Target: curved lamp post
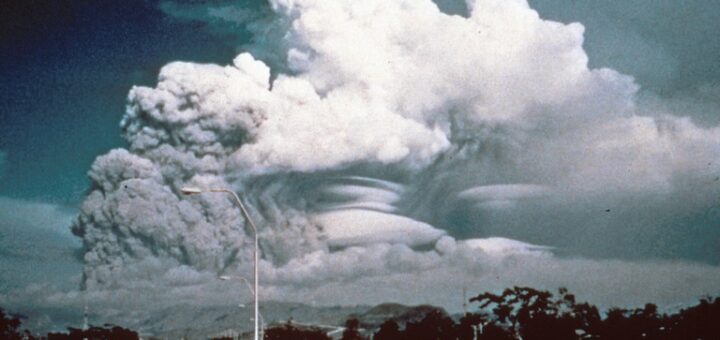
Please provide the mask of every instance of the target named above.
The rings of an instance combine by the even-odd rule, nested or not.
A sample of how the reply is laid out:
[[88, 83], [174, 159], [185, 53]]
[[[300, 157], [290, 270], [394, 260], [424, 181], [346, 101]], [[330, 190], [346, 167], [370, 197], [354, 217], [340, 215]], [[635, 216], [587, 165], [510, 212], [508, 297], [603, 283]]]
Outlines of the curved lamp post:
[[254, 250], [253, 254], [254, 266], [254, 287], [253, 291], [254, 299], [254, 340], [259, 340], [259, 329], [258, 325], [259, 321], [258, 287], [258, 237], [257, 228], [241, 201], [239, 197], [235, 192], [228, 189], [216, 188], [204, 189], [189, 187], [185, 187], [180, 190], [185, 195], [199, 194], [209, 192], [219, 192], [231, 194], [234, 198], [236, 203], [251, 226], [254, 233]]
[[[255, 292], [252, 285], [251, 284], [245, 277], [239, 276], [233, 276], [223, 275], [218, 277], [219, 280], [228, 281], [233, 279], [237, 279], [243, 281], [241, 282], [245, 283], [248, 289], [251, 293], [254, 297], [255, 296]], [[260, 318], [260, 332], [261, 338], [263, 338], [265, 325], [264, 320], [264, 319], [261, 313], [257, 313]], [[245, 304], [241, 304], [240, 307], [244, 309]]]

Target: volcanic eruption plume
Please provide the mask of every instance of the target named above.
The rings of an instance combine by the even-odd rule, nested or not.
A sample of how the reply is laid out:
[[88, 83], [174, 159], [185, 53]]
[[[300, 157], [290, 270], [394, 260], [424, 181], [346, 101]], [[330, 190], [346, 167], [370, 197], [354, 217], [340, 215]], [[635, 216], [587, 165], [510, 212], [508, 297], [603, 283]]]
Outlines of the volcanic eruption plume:
[[583, 26], [543, 20], [524, 0], [468, 0], [468, 17], [444, 14], [432, 1], [271, 0], [270, 26], [282, 32], [257, 41], [252, 50], [277, 51], [284, 63], [272, 67], [246, 51], [224, 66], [174, 61], [161, 69], [156, 87], [135, 87], [129, 92], [127, 111], [120, 125], [128, 146], [98, 157], [89, 173], [92, 185], [72, 230], [85, 242], [85, 282], [88, 287], [115, 285], [130, 277], [147, 279], [179, 266], [211, 273], [245, 272], [251, 264], [253, 235], [231, 200], [221, 194], [182, 196], [181, 187], [229, 188], [241, 194], [260, 230], [262, 273], [268, 284], [305, 286], [392, 273], [409, 273], [456, 265], [480, 276], [502, 256], [549, 257], [552, 248], [501, 238], [485, 238], [497, 234], [525, 241], [567, 247], [563, 235], [576, 238], [578, 250], [588, 243], [569, 225], [588, 220], [589, 235], [598, 235], [597, 221], [577, 216], [532, 227], [543, 211], [554, 215], [598, 202], [647, 200], [638, 207], [669, 205], [667, 197], [695, 197], [682, 203], [689, 212], [702, 210], [720, 189], [697, 184], [699, 179], [718, 172], [718, 164], [706, 161], [720, 158], [720, 129], [698, 127], [686, 118], [664, 112], [640, 114], [634, 97], [638, 89], [632, 78], [610, 69], [589, 69], [583, 45]]

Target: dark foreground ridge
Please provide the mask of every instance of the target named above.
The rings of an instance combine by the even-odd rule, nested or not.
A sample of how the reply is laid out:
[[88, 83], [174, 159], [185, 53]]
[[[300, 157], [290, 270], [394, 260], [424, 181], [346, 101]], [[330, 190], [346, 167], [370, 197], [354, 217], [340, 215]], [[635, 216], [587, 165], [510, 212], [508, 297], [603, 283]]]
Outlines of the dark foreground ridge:
[[[512, 287], [498, 294], [487, 292], [471, 298], [469, 302], [473, 304], [475, 311], [453, 316], [441, 308], [425, 305], [411, 307], [398, 304], [383, 304], [370, 308], [353, 307], [355, 312], [342, 314], [353, 308], [337, 307], [326, 307], [330, 312], [315, 312], [327, 322], [302, 322], [292, 319], [270, 322], [264, 333], [264, 340], [324, 340], [333, 339], [356, 340], [366, 339], [381, 340], [439, 340], [443, 339], [474, 340], [581, 340], [585, 339], [632, 340], [650, 339], [659, 340], [720, 340], [720, 298], [702, 298], [698, 304], [671, 314], [660, 313], [656, 305], [649, 303], [642, 308], [630, 309], [611, 308], [603, 314], [592, 304], [577, 302], [574, 295], [562, 288], [555, 294], [526, 287]], [[140, 339], [138, 332], [118, 326], [90, 327], [84, 330], [69, 327], [67, 332], [60, 332], [39, 336], [21, 328], [23, 316], [10, 314], [0, 308], [0, 339], [74, 339]], [[250, 332], [241, 333], [227, 332], [220, 334], [188, 332], [184, 336], [177, 333], [141, 337], [147, 339], [181, 338], [198, 339], [250, 339]], [[293, 304], [295, 309], [303, 308], [301, 304]], [[327, 318], [334, 311], [335, 318]], [[309, 307], [320, 310], [325, 309], [317, 307]], [[347, 321], [336, 322], [341, 318]], [[190, 330], [194, 325], [187, 325]]]

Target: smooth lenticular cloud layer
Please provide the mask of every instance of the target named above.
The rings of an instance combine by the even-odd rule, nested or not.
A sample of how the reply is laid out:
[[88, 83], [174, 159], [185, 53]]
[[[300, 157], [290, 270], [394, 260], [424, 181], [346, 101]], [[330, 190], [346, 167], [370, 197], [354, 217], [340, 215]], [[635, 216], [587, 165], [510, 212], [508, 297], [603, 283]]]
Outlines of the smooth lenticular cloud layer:
[[332, 247], [345, 247], [355, 245], [363, 245], [377, 243], [399, 243], [411, 246], [419, 246], [433, 243], [445, 233], [426, 224], [404, 217], [387, 213], [360, 209], [343, 209], [337, 211], [322, 213], [314, 218], [327, 234], [328, 245]]
[[[638, 88], [632, 78], [610, 69], [590, 69], [582, 46], [584, 26], [544, 20], [522, 0], [471, 0], [468, 18], [443, 14], [432, 1], [365, 1], [271, 0], [273, 28], [286, 27], [284, 35], [249, 50], [282, 49], [288, 58], [278, 72], [248, 52], [241, 53], [227, 66], [174, 62], [162, 68], [156, 88], [133, 87], [121, 126], [129, 146], [98, 157], [89, 173], [93, 186], [72, 229], [85, 243], [85, 282], [95, 288], [124, 284], [128, 277], [148, 277], [180, 265], [199, 272], [244, 272], [251, 263], [253, 234], [230, 199], [218, 192], [184, 197], [179, 190], [185, 186], [209, 188], [227, 187], [239, 192], [259, 226], [264, 272], [270, 285], [313, 287], [362, 275], [380, 278], [461, 263], [480, 276], [487, 268], [504, 266], [491, 254], [539, 256], [552, 260], [551, 248], [581, 253], [589, 241], [597, 253], [616, 244], [605, 217], [614, 218], [611, 225], [623, 225], [623, 216], [585, 218], [607, 210], [607, 203], [622, 201], [648, 219], [619, 236], [627, 240], [649, 237], [652, 242], [637, 245], [638, 253], [665, 257], [665, 248], [652, 245], [674, 235], [647, 232], [668, 219], [652, 216], [658, 210], [700, 217], [713, 203], [704, 199], [720, 192], [705, 182], [720, 171], [720, 128], [701, 128], [676, 113], [641, 115], [634, 97]], [[464, 241], [498, 234], [555, 247], [545, 248], [503, 238]], [[709, 224], [697, 228], [710, 239], [718, 237]], [[603, 255], [635, 254], [636, 248], [623, 246], [623, 251]], [[595, 239], [574, 241], [565, 236], [581, 234]], [[670, 205], [675, 197], [691, 197], [679, 205]], [[682, 249], [672, 252], [688, 258]]]

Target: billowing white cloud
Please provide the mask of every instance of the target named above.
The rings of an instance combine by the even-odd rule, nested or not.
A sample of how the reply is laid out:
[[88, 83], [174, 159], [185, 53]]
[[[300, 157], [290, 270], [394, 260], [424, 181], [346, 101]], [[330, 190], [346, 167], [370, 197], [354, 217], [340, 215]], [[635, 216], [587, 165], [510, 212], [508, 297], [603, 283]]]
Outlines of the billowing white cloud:
[[713, 64], [712, 56], [716, 56], [720, 50], [720, 44], [708, 40], [707, 37], [720, 29], [720, 4], [712, 1], [698, 1], [690, 3], [681, 3], [669, 0], [645, 0], [590, 2], [575, 2], [571, 3], [555, 0], [531, 0], [528, 2], [543, 15], [560, 21], [580, 21], [588, 27], [586, 48], [591, 56], [591, 65], [610, 67], [636, 76], [641, 84], [653, 91], [671, 96], [684, 92], [692, 91], [697, 87], [713, 82], [720, 74]]
[[[647, 238], [645, 226], [666, 222], [651, 212], [698, 214], [710, 204], [704, 198], [717, 196], [720, 187], [706, 185], [720, 170], [720, 128], [702, 128], [672, 112], [649, 112], [635, 100], [638, 87], [630, 77], [609, 69], [590, 69], [582, 46], [584, 29], [580, 23], [564, 24], [543, 19], [522, 0], [479, 0], [469, 2], [468, 17], [446, 15], [432, 2], [272, 0], [274, 27], [286, 28], [280, 40], [268, 43], [288, 56], [278, 72], [250, 53], [241, 53], [227, 66], [174, 62], [162, 68], [156, 88], [133, 87], [121, 128], [130, 146], [97, 158], [90, 172], [92, 187], [72, 230], [85, 241], [85, 283], [94, 288], [121, 285], [130, 277], [149, 278], [179, 267], [206, 273], [244, 272], [251, 263], [253, 234], [228, 195], [213, 193], [184, 197], [179, 190], [185, 185], [208, 188], [227, 187], [241, 193], [251, 216], [259, 223], [263, 271], [272, 287], [267, 294], [291, 294], [311, 286], [320, 293], [359, 275], [374, 283], [427, 271], [439, 274], [468, 273], [466, 283], [489, 272], [513, 271], [513, 256], [531, 253], [532, 263], [552, 274], [571, 261], [552, 258], [548, 249], [523, 243], [551, 244], [567, 235], [590, 235], [603, 241], [594, 250], [614, 245], [601, 236], [609, 223], [584, 211], [612, 212], [594, 205], [623, 201], [647, 218], [624, 239]], [[498, 234], [518, 239], [455, 240], [456, 233], [473, 238]], [[690, 197], [677, 207], [669, 204], [675, 197]], [[717, 282], [712, 270], [702, 266], [701, 272]], [[418, 289], [438, 283], [418, 281]], [[562, 232], [573, 226], [576, 234]], [[563, 218], [549, 217], [550, 210]]]

